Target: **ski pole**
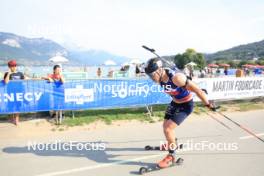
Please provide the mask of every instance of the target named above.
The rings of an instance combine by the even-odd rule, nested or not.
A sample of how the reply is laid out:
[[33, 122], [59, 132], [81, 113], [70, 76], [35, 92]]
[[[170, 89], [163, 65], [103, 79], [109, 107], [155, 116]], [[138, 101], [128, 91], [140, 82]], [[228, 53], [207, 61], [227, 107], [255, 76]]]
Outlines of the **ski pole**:
[[[264, 142], [264, 140], [258, 136], [248, 128], [244, 126], [243, 126], [230, 118], [221, 112], [217, 111], [216, 112], [222, 116], [236, 125], [245, 131], [249, 134], [263, 142]], [[207, 95], [208, 93], [206, 89], [202, 89], [202, 91], [204, 91]], [[221, 107], [219, 106], [215, 109], [219, 109]]]
[[232, 130], [230, 127], [215, 117], [211, 114], [207, 113], [209, 112], [204, 111], [207, 115], [219, 123], [225, 127], [230, 130]]
[[143, 48], [149, 51], [159, 58], [160, 59], [165, 63], [171, 68], [173, 68], [171, 69], [175, 68], [175, 64], [165, 59], [158, 55], [155, 51], [156, 50], [152, 48], [152, 49], [144, 45], [142, 45]]
[[235, 124], [236, 125], [245, 131], [249, 134], [263, 142], [264, 142], [264, 140], [258, 136], [248, 128], [244, 126], [243, 126], [230, 118], [221, 112], [216, 112], [218, 113], [222, 116], [224, 117]]
[[[230, 130], [233, 130], [231, 128], [221, 121], [215, 117], [211, 114], [207, 113], [209, 112], [204, 111], [206, 114], [219, 123], [225, 127]], [[206, 89], [200, 89], [204, 92], [206, 92], [204, 93], [208, 95], [208, 93]], [[217, 107], [215, 108], [218, 109], [221, 107], [219, 106]]]

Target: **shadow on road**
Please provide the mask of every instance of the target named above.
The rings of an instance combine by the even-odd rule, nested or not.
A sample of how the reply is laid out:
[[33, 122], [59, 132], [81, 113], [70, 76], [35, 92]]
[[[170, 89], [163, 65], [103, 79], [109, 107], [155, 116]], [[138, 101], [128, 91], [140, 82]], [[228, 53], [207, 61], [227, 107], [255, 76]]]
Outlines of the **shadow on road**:
[[[72, 149], [66, 150], [62, 148], [63, 147], [59, 148], [59, 147], [55, 149], [51, 149], [51, 147], [47, 148], [39, 147], [41, 148], [29, 146], [18, 147], [12, 146], [11, 147], [7, 147], [2, 150], [4, 153], [13, 154], [22, 154], [29, 153], [34, 154], [40, 156], [51, 156], [72, 157], [85, 157], [90, 160], [100, 163], [106, 164], [107, 163], [111, 163], [122, 162], [119, 164], [126, 165], [131, 165], [144, 166], [149, 165], [154, 163], [149, 163], [138, 161], [127, 161], [115, 159], [116, 157], [121, 156], [139, 156], [135, 154], [127, 154], [129, 155], [123, 154], [109, 154], [112, 152], [136, 152], [145, 151], [143, 147], [141, 148], [112, 148], [106, 147], [105, 150], [93, 150], [92, 149], [88, 150], [85, 148], [82, 149], [75, 147], [70, 148]], [[84, 144], [82, 145], [89, 144], [98, 144], [102, 142], [73, 142], [72, 144], [73, 146], [79, 144], [77, 145]], [[61, 146], [67, 145], [68, 143], [61, 142], [60, 145]], [[46, 143], [42, 143], [40, 144], [44, 144]]]

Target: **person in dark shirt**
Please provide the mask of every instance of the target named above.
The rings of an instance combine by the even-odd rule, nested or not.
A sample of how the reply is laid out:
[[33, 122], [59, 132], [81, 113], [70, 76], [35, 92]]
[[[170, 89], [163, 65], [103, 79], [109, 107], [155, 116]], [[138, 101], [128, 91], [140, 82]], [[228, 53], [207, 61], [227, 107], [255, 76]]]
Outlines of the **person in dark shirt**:
[[18, 80], [25, 79], [25, 77], [23, 73], [22, 72], [18, 72], [17, 69], [17, 64], [15, 60], [12, 60], [8, 62], [9, 71], [4, 74], [4, 81], [6, 84], [11, 80]]
[[[8, 62], [8, 66], [9, 68], [8, 73], [7, 71], [4, 75], [4, 83], [7, 84], [8, 84], [10, 80], [21, 80], [25, 79], [25, 77], [23, 73], [22, 72], [18, 72], [17, 69], [17, 64], [15, 60], [12, 60]], [[19, 119], [19, 115], [17, 112], [16, 114], [12, 114], [11, 119], [12, 123], [15, 123], [13, 124], [18, 125]]]
[[141, 74], [140, 69], [138, 63], [135, 68], [135, 70], [136, 76], [140, 76], [140, 72]]

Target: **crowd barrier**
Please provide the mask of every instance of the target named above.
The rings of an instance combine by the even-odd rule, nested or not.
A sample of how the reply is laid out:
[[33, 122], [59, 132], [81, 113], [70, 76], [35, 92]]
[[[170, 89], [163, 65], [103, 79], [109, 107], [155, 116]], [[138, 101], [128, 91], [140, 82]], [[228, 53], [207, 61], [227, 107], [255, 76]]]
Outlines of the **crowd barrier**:
[[[46, 81], [26, 80], [20, 81], [10, 81], [7, 85], [2, 81], [0, 84], [0, 114], [5, 114], [19, 112], [33, 112], [55, 110], [70, 110], [93, 109], [101, 109], [125, 107], [136, 107], [157, 104], [165, 104], [171, 101], [171, 98], [163, 92], [163, 88], [147, 79], [116, 80], [92, 79], [90, 80], [67, 80], [64, 84], [58, 83], [49, 83]], [[224, 99], [239, 99], [253, 97], [264, 96], [264, 77], [247, 77], [241, 78], [229, 77], [223, 78], [203, 78], [194, 80], [200, 87], [207, 90], [209, 98], [213, 100]], [[193, 100], [198, 101], [197, 96]]]

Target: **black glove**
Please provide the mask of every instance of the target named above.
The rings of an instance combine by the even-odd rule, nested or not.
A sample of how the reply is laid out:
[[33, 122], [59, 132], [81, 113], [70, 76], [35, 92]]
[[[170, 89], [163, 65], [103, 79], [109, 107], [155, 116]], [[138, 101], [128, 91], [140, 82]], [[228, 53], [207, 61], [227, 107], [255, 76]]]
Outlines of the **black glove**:
[[215, 112], [218, 108], [213, 104], [215, 103], [210, 103], [205, 106], [208, 107], [210, 110]]

